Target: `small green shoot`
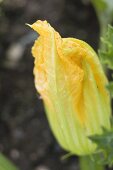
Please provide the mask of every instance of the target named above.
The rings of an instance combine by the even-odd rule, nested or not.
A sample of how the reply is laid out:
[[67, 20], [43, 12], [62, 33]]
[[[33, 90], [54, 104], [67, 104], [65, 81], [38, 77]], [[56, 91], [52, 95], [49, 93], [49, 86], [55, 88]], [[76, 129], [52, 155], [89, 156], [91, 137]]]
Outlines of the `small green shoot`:
[[14, 166], [14, 164], [13, 164], [4, 156], [2, 155], [4, 154], [0, 154], [0, 170], [20, 170], [18, 169]]

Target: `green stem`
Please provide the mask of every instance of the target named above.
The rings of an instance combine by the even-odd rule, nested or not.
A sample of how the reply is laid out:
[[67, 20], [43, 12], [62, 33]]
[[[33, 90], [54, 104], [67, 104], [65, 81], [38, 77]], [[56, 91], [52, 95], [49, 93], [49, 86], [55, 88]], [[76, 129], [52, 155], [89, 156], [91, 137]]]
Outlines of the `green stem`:
[[[100, 36], [98, 37], [102, 38], [100, 37], [105, 37], [107, 32], [108, 27], [108, 23], [101, 23], [100, 26]], [[101, 43], [101, 38], [99, 41], [99, 49], [104, 49], [105, 47], [104, 48], [102, 41]]]
[[96, 163], [96, 162], [92, 160], [90, 156], [81, 156], [80, 158], [79, 156], [80, 170], [104, 170], [104, 166]]

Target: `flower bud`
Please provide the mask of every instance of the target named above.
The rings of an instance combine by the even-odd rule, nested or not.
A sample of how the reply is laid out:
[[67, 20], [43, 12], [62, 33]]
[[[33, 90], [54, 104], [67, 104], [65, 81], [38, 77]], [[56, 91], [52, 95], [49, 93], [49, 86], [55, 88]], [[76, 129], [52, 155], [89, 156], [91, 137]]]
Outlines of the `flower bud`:
[[32, 25], [30, 25], [35, 31], [39, 33], [40, 37], [36, 40], [32, 49], [32, 53], [35, 59], [34, 62], [34, 67], [35, 85], [37, 90], [40, 94], [43, 100], [49, 122], [52, 130], [56, 138], [61, 146], [65, 149], [73, 154], [83, 155], [90, 154], [95, 152], [96, 146], [88, 137], [94, 134], [102, 134], [102, 127], [109, 129], [110, 127], [110, 97], [108, 92], [105, 86], [106, 86], [108, 82], [98, 58], [96, 54], [90, 46], [86, 43], [80, 40], [73, 38], [63, 38], [45, 21], [41, 21], [39, 20]]

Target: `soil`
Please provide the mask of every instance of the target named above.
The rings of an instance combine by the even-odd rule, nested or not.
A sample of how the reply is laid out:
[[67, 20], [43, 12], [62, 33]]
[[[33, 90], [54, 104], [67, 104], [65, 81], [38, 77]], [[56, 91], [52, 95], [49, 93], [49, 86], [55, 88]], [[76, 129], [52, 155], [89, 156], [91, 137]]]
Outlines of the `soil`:
[[46, 20], [64, 37], [75, 37], [84, 40], [90, 44], [96, 50], [98, 46], [99, 26], [95, 12], [90, 2], [88, 2], [77, 0], [13, 0], [3, 0], [2, 3], [0, 0], [0, 33], [0, 151], [16, 164], [20, 170], [79, 170], [78, 159], [76, 156], [71, 157], [65, 160], [62, 160], [61, 157], [67, 153], [58, 145], [58, 144], [54, 138], [49, 127], [44, 110], [42, 101], [39, 97], [35, 89], [34, 84], [34, 80], [32, 71], [33, 69], [33, 58], [31, 54], [31, 48], [33, 43], [37, 36], [32, 30], [25, 25], [25, 23], [32, 23], [39, 19]]

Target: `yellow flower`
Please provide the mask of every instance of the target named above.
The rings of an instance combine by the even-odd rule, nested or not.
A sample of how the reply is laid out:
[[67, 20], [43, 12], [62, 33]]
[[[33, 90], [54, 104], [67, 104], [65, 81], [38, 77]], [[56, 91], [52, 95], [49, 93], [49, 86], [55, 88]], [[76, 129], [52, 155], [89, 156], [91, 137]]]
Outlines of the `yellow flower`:
[[36, 41], [32, 49], [32, 53], [35, 59], [34, 62], [35, 66], [34, 67], [35, 85], [37, 90], [40, 94], [43, 100], [49, 122], [52, 130], [56, 138], [61, 146], [68, 151], [75, 154], [82, 155], [93, 153], [96, 149], [96, 145], [91, 142], [88, 137], [90, 135], [97, 134], [101, 134], [102, 132], [101, 128], [102, 126], [108, 129], [110, 128], [110, 97], [108, 92], [105, 87], [108, 82], [104, 73], [102, 67], [96, 54], [90, 46], [86, 43], [80, 40], [73, 38], [62, 38], [47, 22], [39, 20], [30, 26], [41, 35], [39, 37]]

